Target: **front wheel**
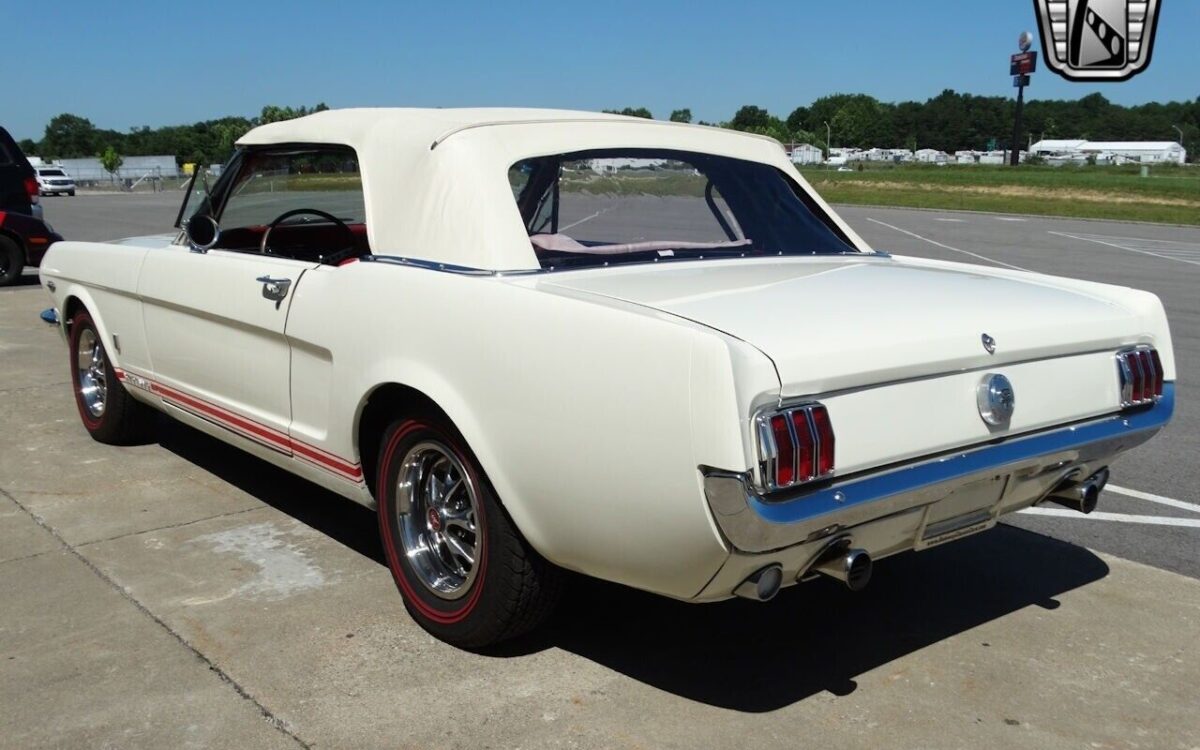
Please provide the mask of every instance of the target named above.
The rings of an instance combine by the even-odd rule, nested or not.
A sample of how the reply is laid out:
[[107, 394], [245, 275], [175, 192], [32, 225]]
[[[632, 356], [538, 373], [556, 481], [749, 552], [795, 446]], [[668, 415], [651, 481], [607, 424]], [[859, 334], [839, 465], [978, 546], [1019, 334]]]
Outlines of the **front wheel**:
[[71, 373], [76, 403], [84, 426], [95, 440], [108, 444], [123, 445], [141, 441], [149, 433], [154, 414], [150, 407], [133, 399], [118, 379], [93, 320], [87, 311], [81, 310], [72, 317], [70, 332]]
[[502, 508], [479, 464], [459, 434], [443, 417], [418, 417], [395, 421], [384, 434], [378, 465], [378, 515], [382, 542], [391, 572], [410, 615], [433, 636], [461, 648], [480, 648], [517, 636], [539, 625], [551, 611], [560, 589], [561, 572], [528, 546]]

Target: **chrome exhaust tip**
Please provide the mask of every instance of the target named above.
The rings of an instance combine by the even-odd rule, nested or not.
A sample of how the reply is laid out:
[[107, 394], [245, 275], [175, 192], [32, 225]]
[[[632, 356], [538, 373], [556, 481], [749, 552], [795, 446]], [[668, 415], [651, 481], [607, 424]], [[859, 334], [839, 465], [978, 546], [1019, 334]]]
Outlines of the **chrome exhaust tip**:
[[816, 563], [813, 567], [814, 571], [843, 582], [851, 591], [861, 591], [867, 586], [871, 578], [873, 570], [873, 561], [868, 552], [862, 549], [852, 548], [840, 551], [832, 556]]
[[736, 596], [757, 601], [768, 601], [776, 595], [781, 587], [782, 581], [782, 567], [776, 563], [765, 567], [752, 574], [735, 588], [733, 592]]
[[1047, 500], [1082, 513], [1088, 514], [1095, 510], [1098, 504], [1099, 496], [1107, 483], [1110, 473], [1107, 467], [1100, 470], [1082, 482], [1067, 482], [1052, 491], [1046, 498]]

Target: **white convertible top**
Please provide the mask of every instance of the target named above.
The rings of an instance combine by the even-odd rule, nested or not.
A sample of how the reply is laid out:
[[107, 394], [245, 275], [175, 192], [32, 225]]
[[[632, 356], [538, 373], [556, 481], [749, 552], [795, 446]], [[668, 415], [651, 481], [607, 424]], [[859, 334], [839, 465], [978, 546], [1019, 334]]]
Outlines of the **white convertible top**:
[[[714, 154], [770, 164], [783, 170], [812, 192], [775, 139], [731, 130], [598, 113], [565, 110], [502, 108], [426, 109], [404, 108], [327, 110], [296, 119], [264, 125], [250, 131], [237, 142], [239, 146], [286, 144], [342, 144], [356, 150], [363, 179], [368, 235], [373, 252], [487, 270], [537, 269], [539, 264], [517, 210], [506, 173], [515, 162], [531, 157], [598, 148], [665, 148]], [[865, 247], [849, 227], [838, 223], [859, 246]]]

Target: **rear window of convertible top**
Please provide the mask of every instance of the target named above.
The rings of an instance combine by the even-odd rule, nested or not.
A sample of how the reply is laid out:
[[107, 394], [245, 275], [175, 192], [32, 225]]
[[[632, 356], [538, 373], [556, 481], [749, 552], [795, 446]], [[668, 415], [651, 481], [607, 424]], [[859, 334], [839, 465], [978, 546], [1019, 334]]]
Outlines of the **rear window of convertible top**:
[[806, 255], [857, 252], [846, 236], [794, 181], [772, 165], [726, 157], [684, 151], [645, 149], [606, 149], [537, 157], [519, 161], [509, 169], [509, 182], [532, 244], [543, 268], [574, 268], [622, 263], [724, 257], [757, 257], [775, 255]]

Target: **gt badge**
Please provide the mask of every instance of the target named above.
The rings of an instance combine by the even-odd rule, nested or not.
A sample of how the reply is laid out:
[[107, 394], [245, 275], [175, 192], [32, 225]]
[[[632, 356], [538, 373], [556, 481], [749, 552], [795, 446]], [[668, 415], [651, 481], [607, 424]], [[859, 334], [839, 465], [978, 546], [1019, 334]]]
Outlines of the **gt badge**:
[[988, 424], [994, 426], [1006, 426], [1011, 419], [1015, 406], [1015, 396], [1011, 383], [1003, 374], [986, 374], [978, 387], [977, 398], [978, 407], [981, 418]]
[[1045, 64], [1065, 78], [1075, 81], [1123, 81], [1142, 71], [1149, 65], [1158, 18], [1160, 0], [1034, 0]]

